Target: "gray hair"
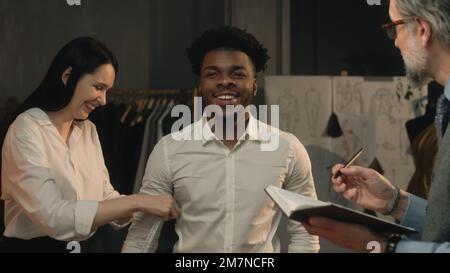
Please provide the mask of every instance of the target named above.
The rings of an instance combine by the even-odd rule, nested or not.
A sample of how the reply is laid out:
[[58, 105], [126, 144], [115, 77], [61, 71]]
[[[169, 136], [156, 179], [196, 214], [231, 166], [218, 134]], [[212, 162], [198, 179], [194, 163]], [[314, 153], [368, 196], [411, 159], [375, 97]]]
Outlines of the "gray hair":
[[399, 12], [402, 16], [407, 17], [414, 17], [416, 16], [422, 18], [430, 24], [432, 31], [433, 39], [450, 46], [450, 0], [396, 0], [396, 5]]

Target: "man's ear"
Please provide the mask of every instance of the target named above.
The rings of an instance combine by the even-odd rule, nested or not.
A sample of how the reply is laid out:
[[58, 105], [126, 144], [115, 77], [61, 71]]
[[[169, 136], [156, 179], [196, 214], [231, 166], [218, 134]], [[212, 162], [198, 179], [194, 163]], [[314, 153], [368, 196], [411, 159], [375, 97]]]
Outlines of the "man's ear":
[[68, 67], [63, 73], [61, 77], [61, 79], [64, 85], [67, 86], [67, 83], [70, 76], [71, 75], [72, 67]]
[[253, 86], [253, 96], [256, 96], [258, 89], [257, 83], [257, 79], [255, 78]]
[[418, 26], [417, 30], [421, 43], [423, 47], [427, 47], [430, 45], [432, 38], [433, 31], [429, 23], [429, 22], [426, 21], [419, 17], [416, 17], [415, 20]]

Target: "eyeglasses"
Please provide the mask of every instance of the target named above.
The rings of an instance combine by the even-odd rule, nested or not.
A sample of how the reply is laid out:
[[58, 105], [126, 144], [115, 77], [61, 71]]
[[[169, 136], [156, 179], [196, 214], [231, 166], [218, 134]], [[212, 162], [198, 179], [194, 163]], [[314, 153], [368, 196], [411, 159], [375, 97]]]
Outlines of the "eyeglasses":
[[397, 37], [397, 31], [396, 26], [399, 25], [406, 24], [406, 20], [400, 19], [402, 20], [398, 20], [382, 25], [382, 27], [386, 32], [387, 35], [390, 39], [395, 40]]

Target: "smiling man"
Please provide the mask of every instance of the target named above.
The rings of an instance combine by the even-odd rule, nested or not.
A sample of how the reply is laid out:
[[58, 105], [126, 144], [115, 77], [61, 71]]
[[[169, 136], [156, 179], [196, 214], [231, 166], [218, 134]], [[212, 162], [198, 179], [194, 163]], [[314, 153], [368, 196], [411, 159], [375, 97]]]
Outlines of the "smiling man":
[[[181, 209], [181, 216], [177, 221], [175, 230], [179, 238], [174, 248], [174, 252], [280, 252], [280, 242], [275, 234], [282, 214], [273, 204], [264, 191], [267, 186], [272, 185], [315, 198], [316, 194], [313, 182], [310, 159], [304, 147], [296, 137], [291, 134], [280, 131], [256, 119], [252, 114], [241, 110], [250, 104], [257, 91], [257, 73], [265, 69], [268, 58], [267, 49], [256, 40], [254, 36], [240, 29], [232, 27], [221, 27], [206, 32], [192, 44], [187, 53], [194, 73], [200, 77], [198, 89], [206, 108], [210, 107], [214, 108], [214, 119], [231, 121], [232, 126], [226, 126], [226, 122], [216, 122], [214, 127], [208, 122], [213, 118], [205, 112], [203, 118], [179, 132], [164, 137], [156, 146], [150, 156], [140, 192], [154, 195], [163, 193], [173, 195]], [[161, 219], [136, 214], [122, 250], [126, 252], [147, 252], [156, 250], [161, 226]], [[288, 232], [290, 236], [289, 252], [317, 252], [319, 248], [318, 238], [308, 234], [300, 223], [291, 221], [288, 225]], [[280, 135], [277, 149], [265, 152], [261, 146], [268, 140], [262, 136], [267, 133]], [[195, 131], [203, 129], [202, 140], [187, 140]], [[239, 117], [244, 117], [245, 130], [241, 133], [236, 129]], [[217, 133], [221, 128], [227, 137]], [[236, 111], [235, 107], [242, 109]]]

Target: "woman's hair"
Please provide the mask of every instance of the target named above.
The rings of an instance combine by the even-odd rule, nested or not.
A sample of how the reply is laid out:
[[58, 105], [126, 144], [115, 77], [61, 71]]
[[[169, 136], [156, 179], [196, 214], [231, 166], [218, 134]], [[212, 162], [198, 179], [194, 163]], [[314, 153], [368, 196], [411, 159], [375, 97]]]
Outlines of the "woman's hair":
[[[62, 109], [68, 105], [73, 97], [74, 91], [78, 82], [84, 75], [94, 73], [97, 68], [105, 64], [111, 64], [117, 74], [118, 68], [118, 63], [112, 52], [102, 43], [90, 37], [80, 37], [71, 41], [60, 50], [54, 58], [44, 78], [38, 87], [18, 108], [11, 118], [10, 123], [14, 121], [17, 116], [23, 112], [31, 108], [37, 107], [45, 111], [57, 111]], [[72, 68], [66, 85], [62, 82], [62, 75], [68, 68]]]

